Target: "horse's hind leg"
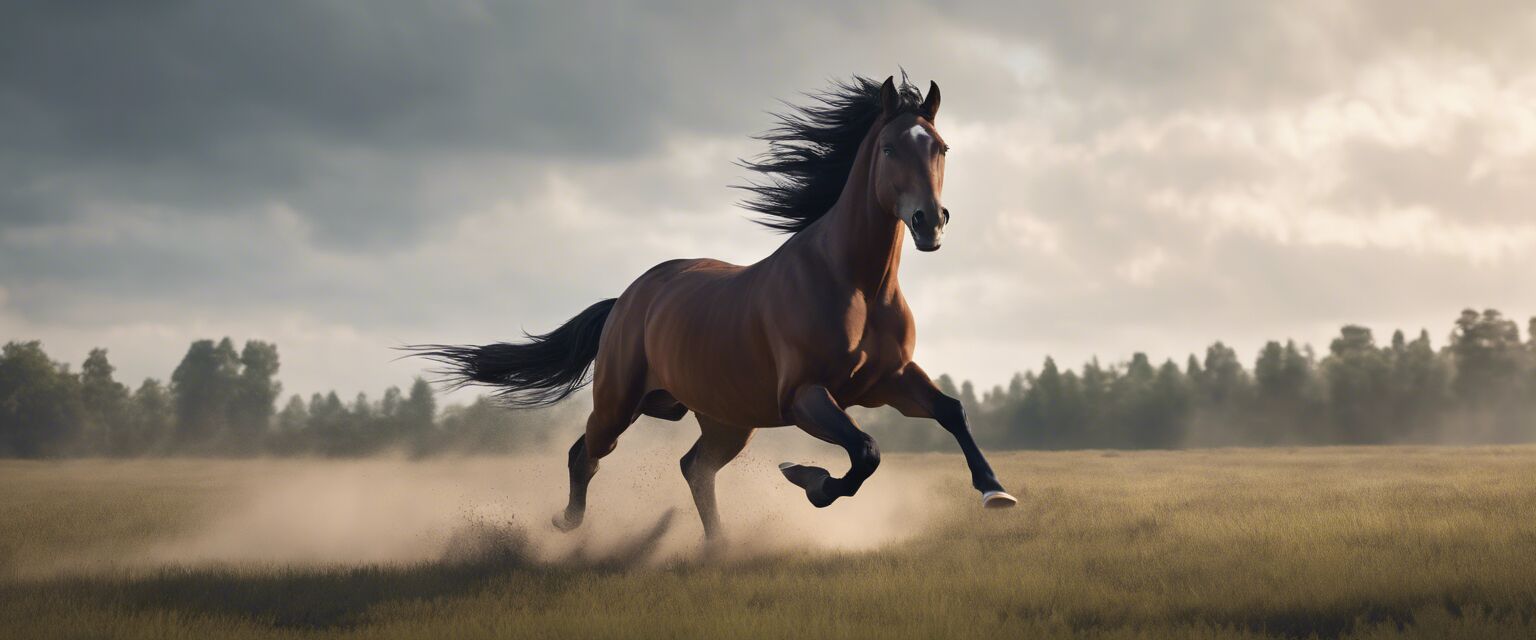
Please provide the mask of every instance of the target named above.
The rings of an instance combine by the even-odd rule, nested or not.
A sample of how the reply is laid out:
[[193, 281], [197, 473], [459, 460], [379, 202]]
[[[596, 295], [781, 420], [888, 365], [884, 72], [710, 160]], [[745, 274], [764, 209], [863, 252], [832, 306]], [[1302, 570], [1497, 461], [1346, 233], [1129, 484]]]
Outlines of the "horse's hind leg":
[[568, 453], [568, 459], [570, 486], [568, 504], [563, 512], [555, 515], [552, 522], [555, 527], [562, 531], [569, 531], [579, 526], [584, 518], [588, 485], [598, 469], [598, 461], [587, 455], [585, 434], [577, 438]]
[[842, 478], [831, 477], [825, 469], [789, 463], [780, 464], [780, 469], [791, 482], [804, 489], [810, 502], [818, 508], [828, 506], [837, 498], [854, 495], [866, 479], [873, 473], [880, 463], [880, 452], [873, 438], [863, 432], [843, 410], [824, 386], [804, 386], [796, 392], [791, 409], [791, 413], [796, 425], [809, 434], [822, 440], [843, 447], [849, 454], [851, 467]]
[[635, 398], [622, 413], [610, 408], [619, 405], [609, 404], [607, 410], [595, 408], [588, 417], [585, 433], [579, 437], [569, 450], [568, 457], [570, 484], [569, 502], [565, 510], [554, 517], [553, 524], [562, 531], [568, 531], [580, 526], [584, 518], [588, 486], [599, 466], [598, 460], [612, 451], [618, 438], [639, 415], [636, 409], [639, 398]]
[[623, 312], [626, 305], [622, 299], [609, 319], [599, 352], [594, 362], [595, 370], [592, 389], [593, 407], [586, 422], [584, 434], [569, 449], [570, 498], [566, 510], [554, 517], [554, 525], [565, 532], [580, 526], [584, 518], [588, 485], [598, 469], [598, 460], [612, 452], [619, 437], [639, 416], [644, 395], [646, 368], [639, 334], [625, 324]]
[[621, 416], [608, 412], [594, 410], [589, 416], [585, 433], [577, 439], [568, 451], [568, 461], [570, 488], [568, 505], [563, 512], [554, 516], [553, 525], [563, 531], [569, 531], [581, 525], [584, 517], [588, 487], [599, 466], [599, 459], [613, 450], [618, 437], [636, 418], [637, 414]]
[[721, 532], [717, 507], [714, 482], [718, 470], [735, 458], [744, 449], [754, 430], [730, 427], [696, 413], [701, 429], [701, 436], [680, 461], [681, 470], [688, 483], [703, 524], [706, 540], [718, 540]]

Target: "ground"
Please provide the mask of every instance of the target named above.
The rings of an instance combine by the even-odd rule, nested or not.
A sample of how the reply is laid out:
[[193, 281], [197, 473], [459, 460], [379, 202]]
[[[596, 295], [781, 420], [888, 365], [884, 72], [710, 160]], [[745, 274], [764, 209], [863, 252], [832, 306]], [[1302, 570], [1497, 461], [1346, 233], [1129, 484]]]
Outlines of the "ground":
[[671, 455], [599, 475], [587, 534], [563, 538], [542, 524], [559, 503], [557, 454], [527, 460], [237, 461], [177, 460], [0, 462], [0, 637], [246, 638], [715, 637], [1341, 637], [1360, 638], [1536, 637], [1536, 446], [1476, 448], [1410, 447], [995, 454], [994, 464], [1022, 501], [1011, 511], [981, 511], [958, 455], [891, 455], [861, 495], [816, 512], [775, 474], [772, 455], [749, 460], [721, 474], [722, 502], [735, 547], [711, 556], [697, 546], [698, 527]]

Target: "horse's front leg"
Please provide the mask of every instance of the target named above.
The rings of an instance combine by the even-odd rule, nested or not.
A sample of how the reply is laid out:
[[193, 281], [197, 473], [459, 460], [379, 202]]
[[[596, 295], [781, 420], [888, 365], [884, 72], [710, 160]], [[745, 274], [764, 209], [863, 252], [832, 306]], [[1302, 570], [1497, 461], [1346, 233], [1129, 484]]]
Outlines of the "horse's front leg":
[[1006, 492], [998, 481], [990, 465], [974, 440], [961, 402], [943, 393], [917, 364], [909, 363], [901, 372], [881, 382], [871, 393], [871, 405], [887, 404], [906, 416], [934, 419], [955, 438], [963, 453], [972, 476], [973, 487], [982, 493], [983, 505], [989, 508], [1005, 508], [1017, 505], [1017, 499]]
[[873, 438], [859, 429], [852, 419], [843, 410], [825, 387], [817, 385], [807, 385], [796, 391], [790, 413], [795, 424], [808, 434], [844, 448], [850, 457], [850, 469], [842, 478], [832, 477], [825, 469], [785, 462], [779, 468], [791, 482], [804, 489], [810, 502], [818, 508], [827, 506], [840, 497], [852, 496], [880, 464], [880, 452]]

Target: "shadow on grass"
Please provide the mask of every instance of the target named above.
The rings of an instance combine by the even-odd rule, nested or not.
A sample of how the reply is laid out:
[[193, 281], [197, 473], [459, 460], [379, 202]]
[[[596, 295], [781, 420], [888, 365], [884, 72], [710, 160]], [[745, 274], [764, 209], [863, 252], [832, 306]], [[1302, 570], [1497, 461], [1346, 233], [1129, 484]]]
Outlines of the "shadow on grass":
[[76, 606], [134, 611], [167, 611], [240, 617], [279, 628], [318, 629], [348, 628], [361, 624], [370, 608], [393, 602], [420, 601], [475, 593], [512, 578], [540, 583], [541, 589], [559, 590], [562, 583], [596, 573], [622, 572], [651, 558], [673, 519], [670, 511], [653, 526], [625, 544], [601, 552], [579, 548], [552, 562], [536, 560], [526, 532], [509, 524], [473, 523], [452, 535], [440, 560], [398, 565], [241, 567], [163, 567], [150, 572], [63, 576], [37, 581], [0, 584], [0, 601], [68, 602]]

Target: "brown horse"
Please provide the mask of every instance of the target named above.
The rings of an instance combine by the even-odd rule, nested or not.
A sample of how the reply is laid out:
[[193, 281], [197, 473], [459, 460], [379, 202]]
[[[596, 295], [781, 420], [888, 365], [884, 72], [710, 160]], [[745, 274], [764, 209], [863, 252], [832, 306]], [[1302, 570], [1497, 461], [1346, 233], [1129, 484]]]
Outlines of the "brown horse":
[[451, 366], [447, 372], [457, 383], [494, 385], [513, 406], [553, 404], [583, 386], [594, 363], [593, 407], [584, 434], [569, 448], [570, 494], [568, 507], [553, 522], [566, 531], [583, 521], [588, 484], [623, 432], [642, 414], [675, 421], [693, 411], [703, 433], [680, 462], [709, 538], [720, 532], [714, 492], [715, 473], [740, 453], [756, 428], [791, 425], [848, 451], [852, 468], [837, 478], [821, 468], [784, 463], [779, 468], [818, 508], [855, 493], [881, 462], [878, 446], [843, 410], [850, 406], [892, 406], [907, 416], [933, 418], [957, 439], [985, 507], [1010, 507], [1018, 502], [1002, 488], [971, 435], [961, 403], [943, 393], [913, 360], [915, 325], [897, 279], [906, 227], [919, 251], [938, 250], [950, 214], [940, 203], [947, 146], [933, 125], [941, 97], [935, 83], [924, 98], [912, 84], [856, 78], [817, 96], [817, 103], [780, 116], [780, 126], [764, 136], [771, 148], [763, 158], [743, 165], [771, 177], [769, 182], [747, 186], [755, 197], [745, 205], [768, 216], [762, 224], [794, 234], [771, 255], [750, 267], [709, 259], [677, 259], [654, 266], [616, 298], [598, 302], [550, 334], [528, 336], [528, 342], [473, 346], [424, 345], [417, 352]]

